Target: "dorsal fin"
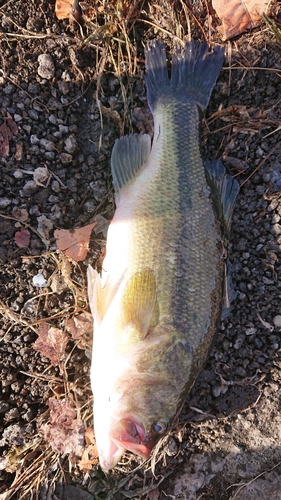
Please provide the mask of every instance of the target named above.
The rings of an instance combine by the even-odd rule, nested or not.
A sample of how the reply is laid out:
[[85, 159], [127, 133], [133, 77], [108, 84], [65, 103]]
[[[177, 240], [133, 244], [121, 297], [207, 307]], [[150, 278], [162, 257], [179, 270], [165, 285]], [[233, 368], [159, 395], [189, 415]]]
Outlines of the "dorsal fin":
[[113, 180], [113, 184], [118, 204], [118, 202], [122, 188], [130, 183], [146, 165], [151, 149], [151, 137], [147, 134], [130, 134], [121, 138], [116, 141], [112, 151], [111, 160], [111, 167]]

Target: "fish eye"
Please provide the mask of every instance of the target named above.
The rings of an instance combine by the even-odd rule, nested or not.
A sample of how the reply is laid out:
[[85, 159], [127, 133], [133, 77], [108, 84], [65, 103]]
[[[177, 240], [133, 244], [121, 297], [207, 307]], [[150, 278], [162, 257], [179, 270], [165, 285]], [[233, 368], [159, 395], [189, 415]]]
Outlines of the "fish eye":
[[153, 423], [152, 427], [153, 427], [154, 432], [156, 432], [158, 434], [162, 434], [166, 431], [168, 426], [168, 422], [164, 420], [160, 420], [158, 421]]

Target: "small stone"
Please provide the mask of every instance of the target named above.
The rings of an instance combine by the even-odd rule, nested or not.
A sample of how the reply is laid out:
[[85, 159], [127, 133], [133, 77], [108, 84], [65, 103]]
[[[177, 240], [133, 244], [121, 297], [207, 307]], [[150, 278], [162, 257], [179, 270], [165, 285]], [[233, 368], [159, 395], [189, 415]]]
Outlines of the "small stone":
[[21, 179], [23, 177], [23, 173], [19, 170], [15, 170], [13, 174], [13, 176], [17, 179]]
[[218, 385], [214, 385], [216, 386], [212, 387], [212, 392], [214, 397], [219, 397], [222, 391], [222, 387]]
[[277, 315], [273, 318], [273, 322], [274, 324], [277, 328], [281, 328], [281, 315]]
[[6, 197], [1, 197], [0, 200], [0, 208], [3, 209], [10, 205], [12, 201], [12, 200]]
[[44, 287], [46, 287], [48, 283], [48, 281], [44, 278], [43, 274], [40, 273], [33, 277], [32, 281], [34, 286], [39, 288]]
[[33, 145], [37, 144], [41, 141], [40, 140], [37, 136], [38, 135], [32, 134], [30, 137], [30, 144]]
[[70, 89], [69, 88], [69, 84], [65, 81], [63, 80], [58, 82], [58, 86], [60, 91], [63, 95], [67, 95], [68, 94]]
[[14, 121], [16, 122], [20, 122], [22, 120], [22, 116], [18, 114], [14, 114]]
[[233, 349], [239, 350], [242, 345], [244, 341], [244, 336], [238, 335], [238, 336], [235, 343], [233, 347], [235, 348]]
[[30, 180], [26, 182], [27, 183], [23, 186], [22, 193], [23, 191], [23, 196], [29, 196], [37, 191], [38, 187], [35, 181], [34, 180]]
[[268, 285], [272, 285], [274, 284], [274, 280], [270, 279], [266, 277], [263, 277], [262, 279], [264, 283], [264, 284]]
[[247, 376], [247, 372], [246, 371], [242, 366], [237, 366], [239, 367], [235, 370], [235, 374], [241, 377], [245, 378]]
[[56, 180], [55, 179], [52, 183], [51, 187], [53, 191], [57, 193], [60, 192], [60, 185], [58, 181]]
[[57, 123], [57, 116], [53, 114], [49, 116], [49, 119], [50, 123], [54, 124], [55, 126]]
[[261, 251], [264, 246], [263, 244], [258, 244], [256, 248], [256, 251], [259, 251], [257, 252]]
[[273, 234], [278, 235], [280, 235], [281, 233], [281, 225], [277, 223], [273, 225], [273, 229], [272, 230]]
[[175, 439], [172, 437], [170, 437], [168, 442], [166, 446], [166, 452], [168, 456], [175, 456], [177, 454], [178, 450], [178, 446]]
[[252, 328], [247, 328], [245, 331], [246, 335], [252, 335], [256, 334], [257, 330], [257, 328], [251, 327]]
[[54, 142], [44, 138], [43, 138], [41, 139], [40, 140], [40, 146], [46, 150], [47, 151], [53, 151], [55, 148]]
[[12, 408], [6, 413], [5, 418], [5, 422], [9, 422], [18, 419], [20, 415], [18, 409], [16, 408]]
[[71, 154], [75, 153], [78, 149], [78, 145], [76, 139], [73, 135], [71, 135], [64, 141], [65, 143], [65, 149], [67, 153]]
[[62, 165], [67, 165], [71, 164], [72, 160], [72, 155], [68, 153], [61, 153], [60, 158], [60, 162], [61, 160]]
[[37, 167], [34, 172], [33, 175], [34, 180], [36, 184], [40, 186], [44, 186], [49, 176], [47, 167], [43, 166], [44, 167]]
[[53, 59], [51, 55], [49, 54], [40, 54], [38, 57], [39, 66], [37, 71], [39, 76], [45, 79], [49, 80], [53, 78], [55, 74], [55, 67]]
[[280, 216], [279, 214], [274, 214], [272, 218], [272, 223], [275, 224], [279, 222], [281, 217]]
[[37, 111], [33, 110], [35, 109], [30, 109], [29, 111], [28, 109], [28, 113], [29, 117], [33, 120], [37, 120], [36, 121], [39, 119], [39, 115], [38, 115]]

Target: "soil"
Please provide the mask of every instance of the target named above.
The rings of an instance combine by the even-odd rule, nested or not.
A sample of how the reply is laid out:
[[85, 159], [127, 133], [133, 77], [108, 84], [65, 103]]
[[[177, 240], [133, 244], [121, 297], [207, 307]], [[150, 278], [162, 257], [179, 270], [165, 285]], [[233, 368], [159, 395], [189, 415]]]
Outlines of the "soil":
[[[114, 212], [110, 167], [110, 154], [115, 140], [122, 133], [152, 131], [152, 120], [146, 102], [144, 79], [144, 45], [148, 39], [163, 38], [171, 48], [175, 34], [183, 39], [188, 33], [187, 12], [191, 22], [192, 36], [202, 38], [201, 25], [212, 42], [222, 43], [216, 28], [219, 22], [214, 13], [207, 12], [204, 2], [194, 2], [192, 9], [163, 1], [158, 4], [134, 3], [108, 4], [89, 2], [78, 19], [57, 20], [54, 1], [10, 1], [0, 3], [0, 87], [1, 127], [0, 148], [6, 147], [0, 166], [0, 311], [2, 315], [0, 334], [0, 499], [78, 500], [135, 498], [153, 500], [224, 500], [231, 499], [248, 500], [281, 499], [281, 418], [280, 414], [281, 352], [281, 153], [280, 134], [281, 48], [269, 28], [263, 25], [231, 42], [224, 42], [227, 56], [202, 125], [203, 158], [221, 158], [241, 185], [235, 209], [228, 252], [234, 289], [238, 292], [229, 317], [221, 322], [207, 363], [187, 399], [176, 425], [161, 442], [152, 462], [143, 464], [129, 453], [115, 470], [106, 475], [99, 469], [93, 448], [88, 452], [89, 466], [79, 464], [80, 456], [63, 448], [63, 429], [59, 437], [42, 431], [52, 416], [52, 401], [71, 400], [75, 411], [69, 427], [76, 425], [83, 444], [85, 428], [92, 426], [92, 397], [89, 380], [91, 327], [85, 327], [84, 338], [75, 337], [71, 328], [55, 362], [56, 345], [49, 357], [34, 344], [45, 324], [66, 332], [66, 321], [87, 311], [86, 270], [89, 263], [99, 268], [105, 243], [104, 224], [93, 230], [87, 258], [78, 263], [57, 250], [54, 230], [83, 227], [95, 221], [111, 220]], [[33, 278], [40, 273], [47, 282], [45, 287], [34, 287]], [[24, 247], [19, 245], [17, 234], [25, 229], [29, 235]], [[13, 128], [8, 140], [7, 127]]]

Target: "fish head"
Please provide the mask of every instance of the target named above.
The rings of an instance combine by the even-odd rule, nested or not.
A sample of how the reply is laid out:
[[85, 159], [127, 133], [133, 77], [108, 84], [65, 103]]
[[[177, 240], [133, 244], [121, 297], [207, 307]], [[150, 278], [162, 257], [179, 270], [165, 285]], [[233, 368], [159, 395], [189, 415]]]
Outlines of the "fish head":
[[152, 450], [157, 442], [165, 433], [169, 425], [171, 419], [166, 416], [171, 412], [166, 413], [165, 400], [158, 397], [159, 393], [163, 393], [165, 389], [163, 386], [159, 389], [159, 384], [154, 385], [151, 380], [145, 381], [143, 376], [139, 378], [132, 375], [131, 380], [126, 380], [122, 376], [118, 382], [118, 387], [115, 386], [108, 401], [107, 408], [105, 404], [101, 405], [96, 401], [94, 413], [96, 442], [99, 455], [100, 466], [105, 472], [115, 467], [125, 452], [128, 451], [133, 453], [143, 459], [148, 459]]
[[168, 420], [164, 419], [153, 422], [149, 430], [146, 431], [143, 424], [139, 419], [132, 415], [129, 415], [118, 420], [112, 420], [112, 424], [107, 435], [103, 441], [98, 443], [99, 456], [100, 466], [104, 471], [108, 471], [116, 466], [126, 451], [131, 452], [143, 459], [148, 459], [152, 450], [157, 442], [166, 432], [168, 425]]

